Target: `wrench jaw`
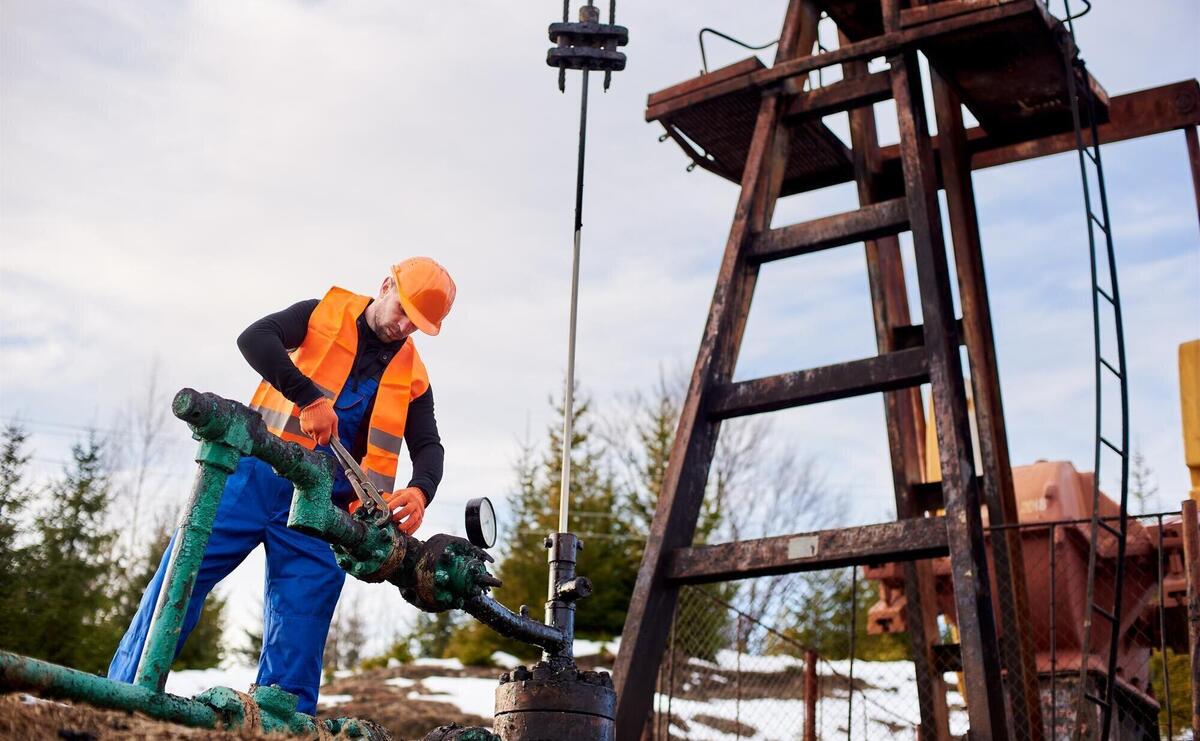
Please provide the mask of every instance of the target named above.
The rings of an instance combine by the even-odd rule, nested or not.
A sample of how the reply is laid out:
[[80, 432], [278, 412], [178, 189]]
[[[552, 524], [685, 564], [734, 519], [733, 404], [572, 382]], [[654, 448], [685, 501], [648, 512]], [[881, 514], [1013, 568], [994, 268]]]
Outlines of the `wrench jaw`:
[[330, 447], [343, 469], [346, 478], [358, 498], [363, 509], [373, 523], [378, 527], [384, 527], [390, 519], [391, 513], [388, 505], [374, 485], [366, 478], [361, 469], [337, 438], [330, 438]]

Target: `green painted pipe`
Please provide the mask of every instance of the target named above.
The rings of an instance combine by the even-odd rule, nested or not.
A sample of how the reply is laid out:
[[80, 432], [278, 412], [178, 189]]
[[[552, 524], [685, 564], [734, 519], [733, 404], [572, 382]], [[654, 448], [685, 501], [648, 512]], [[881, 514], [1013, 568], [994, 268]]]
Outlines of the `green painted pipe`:
[[[162, 691], [175, 656], [183, 622], [228, 476], [234, 471], [242, 455], [249, 454], [253, 448], [250, 420], [232, 404], [213, 404], [202, 425], [192, 427], [196, 438], [203, 440], [195, 460], [200, 466], [189, 502], [185, 509], [173, 543], [171, 555], [133, 682], [142, 687]], [[173, 401], [172, 409], [176, 416], [184, 419], [199, 411], [196, 393], [179, 392]]]
[[114, 682], [98, 676], [50, 663], [6, 652], [0, 652], [0, 685], [7, 689], [37, 692], [39, 697], [78, 700], [100, 707], [133, 712], [142, 712], [156, 719], [203, 728], [216, 728], [222, 719], [214, 709], [200, 702], [156, 691], [139, 685]]
[[[135, 685], [162, 692], [175, 656], [183, 622], [202, 560], [204, 556], [229, 472], [218, 466], [200, 461], [201, 465], [195, 481], [192, 494], [175, 537], [171, 555], [135, 677]], [[201, 447], [203, 459], [203, 451], [222, 453], [230, 450], [225, 446], [205, 442]]]

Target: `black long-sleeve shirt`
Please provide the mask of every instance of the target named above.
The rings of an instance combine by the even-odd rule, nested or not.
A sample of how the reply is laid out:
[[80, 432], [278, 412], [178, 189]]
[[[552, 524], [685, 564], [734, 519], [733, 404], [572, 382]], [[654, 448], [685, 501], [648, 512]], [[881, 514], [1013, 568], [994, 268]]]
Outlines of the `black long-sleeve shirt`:
[[[320, 301], [313, 299], [299, 302], [286, 309], [266, 316], [252, 323], [237, 339], [238, 346], [249, 365], [289, 400], [302, 407], [323, 396], [317, 386], [295, 366], [288, 354], [302, 343], [307, 333], [309, 318]], [[432, 387], [410, 402], [405, 427], [404, 438], [412, 463], [412, 477], [407, 486], [415, 486], [425, 492], [427, 503], [432, 502], [443, 473], [444, 455], [434, 413]], [[407, 339], [391, 343], [383, 342], [366, 323], [365, 312], [358, 319], [358, 346], [350, 377], [358, 380], [380, 377], [391, 359]], [[362, 424], [350, 452], [360, 461], [365, 454], [368, 424]], [[372, 398], [364, 420], [369, 420], [374, 403]]]

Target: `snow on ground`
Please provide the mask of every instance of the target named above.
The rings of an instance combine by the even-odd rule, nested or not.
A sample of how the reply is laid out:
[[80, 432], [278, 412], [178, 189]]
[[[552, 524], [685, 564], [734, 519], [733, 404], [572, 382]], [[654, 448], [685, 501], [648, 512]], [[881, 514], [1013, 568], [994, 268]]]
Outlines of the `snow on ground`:
[[496, 651], [490, 656], [495, 666], [505, 669], [511, 669], [523, 664], [523, 660], [511, 654], [500, 651]]
[[459, 670], [463, 670], [463, 664], [457, 659], [418, 658], [410, 663], [415, 666], [438, 667], [446, 669]]
[[318, 700], [318, 706], [323, 707], [331, 707], [347, 703], [353, 701], [353, 696], [348, 694], [335, 694], [331, 695], [321, 695]]
[[620, 639], [619, 637], [609, 641], [594, 641], [576, 638], [574, 642], [574, 656], [579, 657], [595, 655], [605, 652], [612, 656], [616, 654], [620, 644]]
[[408, 694], [409, 699], [416, 700], [447, 702], [455, 705], [464, 713], [490, 718], [494, 711], [497, 680], [490, 678], [460, 677], [428, 677], [420, 680], [427, 694], [414, 691]]
[[[855, 661], [854, 666], [855, 691], [849, 701], [845, 695], [851, 662], [844, 661], [821, 661], [818, 665], [819, 684], [822, 688], [816, 714], [818, 737], [846, 737], [847, 721], [851, 723], [850, 739], [871, 739], [887, 737], [915, 737], [919, 711], [913, 665], [908, 661], [885, 662]], [[803, 698], [797, 693], [795, 697], [764, 698], [760, 697], [693, 699], [656, 694], [655, 706], [660, 714], [669, 714], [675, 731], [697, 741], [733, 741], [737, 739], [793, 739], [802, 736], [805, 711]], [[789, 656], [754, 656], [754, 672], [767, 674], [803, 668], [803, 661]], [[949, 694], [951, 734], [965, 734], [968, 723], [961, 698], [956, 691]], [[737, 669], [737, 652], [719, 652], [714, 663], [693, 658], [688, 664], [697, 668]], [[712, 680], [728, 680], [724, 677], [695, 672], [691, 681], [681, 684], [686, 692]], [[951, 673], [946, 680], [953, 686], [954, 677]], [[721, 719], [716, 723], [705, 719]], [[733, 728], [741, 725], [740, 733]]]
[[240, 691], [245, 691], [255, 682], [258, 670], [256, 666], [233, 665], [233, 666], [201, 670], [187, 670], [172, 672], [168, 675], [165, 690], [169, 693], [185, 697], [191, 697], [213, 687], [220, 686], [227, 687]]
[[[712, 662], [692, 658], [688, 668], [691, 672], [680, 696], [655, 695], [655, 707], [665, 716], [669, 712], [676, 733], [698, 741], [773, 740], [793, 739], [802, 736], [805, 709], [803, 699], [793, 684], [780, 685], [781, 697], [763, 697], [761, 691], [749, 693], [741, 699], [728, 697], [730, 684], [737, 681], [738, 655], [732, 651], [720, 651]], [[908, 661], [884, 662], [855, 661], [854, 666], [855, 690], [849, 702], [846, 696], [846, 679], [850, 672], [850, 661], [822, 661], [817, 665], [821, 690], [817, 713], [818, 737], [846, 737], [847, 716], [852, 714], [850, 739], [903, 738], [920, 721], [913, 665]], [[396, 677], [383, 680], [386, 685], [409, 690], [408, 699], [450, 703], [464, 713], [492, 718], [497, 683], [495, 678], [432, 676], [419, 679]], [[244, 691], [256, 680], [256, 666], [229, 666], [216, 669], [177, 671], [168, 676], [166, 691], [189, 698], [217, 685]], [[753, 656], [753, 674], [759, 677], [781, 672], [793, 679], [803, 666], [801, 659], [788, 656]], [[962, 699], [953, 689], [948, 694], [952, 735], [965, 734], [968, 722]], [[601, 651], [616, 652], [614, 642], [576, 641], [578, 656], [595, 655]], [[464, 669], [457, 659], [417, 659], [410, 665], [438, 668], [457, 673]], [[353, 702], [352, 694], [323, 695], [319, 701], [323, 708]], [[498, 652], [493, 658], [499, 667], [509, 668], [523, 662], [516, 657]], [[700, 700], [695, 694], [708, 686], [718, 695]], [[948, 686], [954, 688], [955, 675], [947, 674]], [[741, 656], [741, 668], [747, 670], [746, 655]]]

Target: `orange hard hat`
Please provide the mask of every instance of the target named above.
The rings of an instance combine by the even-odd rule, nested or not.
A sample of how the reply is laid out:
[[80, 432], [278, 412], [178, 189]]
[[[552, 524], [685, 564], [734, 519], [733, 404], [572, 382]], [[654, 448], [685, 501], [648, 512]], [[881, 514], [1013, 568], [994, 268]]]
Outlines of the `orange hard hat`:
[[413, 257], [391, 266], [391, 274], [395, 282], [399, 301], [406, 314], [421, 331], [429, 335], [436, 335], [440, 332], [442, 321], [449, 312], [455, 299], [456, 287], [448, 272], [440, 264], [428, 257]]

